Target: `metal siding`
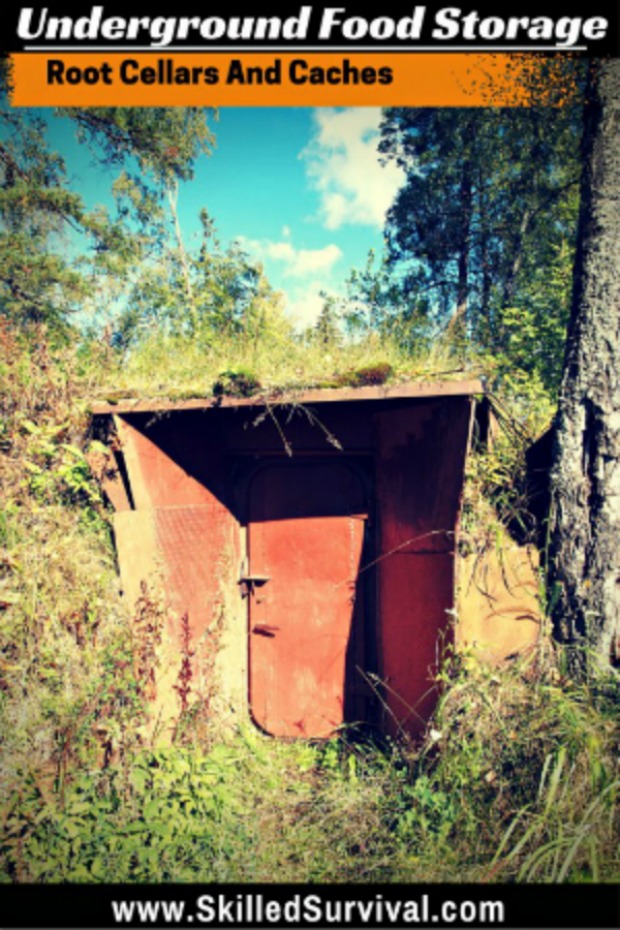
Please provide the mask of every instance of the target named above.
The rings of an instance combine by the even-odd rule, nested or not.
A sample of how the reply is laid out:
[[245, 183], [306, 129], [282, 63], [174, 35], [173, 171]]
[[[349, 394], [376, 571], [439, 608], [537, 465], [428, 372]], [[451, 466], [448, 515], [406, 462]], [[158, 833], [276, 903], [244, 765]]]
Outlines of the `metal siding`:
[[169, 607], [173, 613], [172, 626], [179, 632], [179, 619], [187, 613], [194, 641], [205, 635], [223, 607], [227, 592], [238, 569], [239, 559], [234, 522], [229, 512], [215, 499], [205, 506], [160, 508], [155, 511], [156, 535], [163, 562], [163, 571]]
[[435, 706], [438, 694], [435, 679], [444, 650], [451, 637], [448, 611], [453, 605], [453, 554], [447, 553], [430, 555], [412, 554], [397, 555], [384, 561], [379, 571], [379, 598], [381, 614], [380, 636], [381, 646], [381, 678], [384, 683], [384, 726], [393, 733], [401, 731], [415, 736], [422, 731]]
[[398, 411], [387, 411], [376, 415], [377, 443], [377, 491], [380, 526], [378, 573], [379, 649], [381, 676], [385, 683], [384, 695], [386, 727], [393, 732], [404, 730], [414, 736], [421, 731], [435, 703], [433, 677], [436, 671], [436, 657], [450, 634], [451, 611], [454, 605], [454, 550], [463, 484], [464, 468], [470, 432], [471, 406], [469, 399], [452, 398]]
[[181, 633], [180, 618], [187, 612], [193, 637], [197, 639], [205, 633], [222, 604], [225, 594], [235, 585], [240, 559], [238, 522], [220, 497], [217, 482], [210, 480], [210, 473], [220, 469], [220, 451], [209, 459], [204, 453], [202, 432], [196, 429], [183, 429], [189, 422], [176, 423], [169, 417], [152, 423], [136, 417], [132, 423], [118, 417], [118, 426], [126, 458], [127, 471], [138, 513], [148, 510], [152, 515], [157, 551], [158, 571], [164, 583], [167, 605], [171, 611], [169, 625], [171, 634], [178, 641]]
[[[300, 455], [261, 467], [251, 483], [248, 535], [251, 572], [268, 575], [273, 579], [252, 594], [250, 624], [277, 628], [274, 635], [250, 634], [252, 666], [250, 688], [255, 719], [266, 730], [282, 736], [327, 736], [344, 721], [360, 717], [352, 668], [370, 657], [359, 644], [374, 637], [356, 634], [363, 600], [351, 601], [360, 560], [370, 561], [364, 546], [364, 515], [368, 512], [367, 487], [342, 455], [326, 442], [325, 432], [303, 416], [291, 427], [294, 449], [322, 454], [322, 463]], [[419, 732], [434, 707], [433, 683], [438, 649], [447, 635], [454, 598], [454, 550], [471, 416], [471, 397], [446, 396], [435, 399], [328, 404], [319, 411], [319, 419], [356, 454], [360, 463], [374, 455], [378, 525], [375, 539], [377, 567], [360, 576], [365, 582], [377, 571], [376, 603], [372, 618], [378, 649], [378, 673], [385, 679], [386, 724], [393, 731]], [[246, 521], [248, 446], [255, 445], [257, 462], [266, 462], [271, 441], [266, 423], [249, 430], [243, 428], [251, 412], [234, 410], [186, 411], [155, 418], [143, 413], [117, 417], [134, 501], [138, 511], [150, 511], [169, 603], [177, 616], [187, 612], [195, 637], [206, 633], [224, 593], [238, 600], [241, 530]], [[118, 552], [125, 576], [133, 571], [142, 523], [133, 521], [139, 537], [129, 557], [126, 532]]]
[[136, 508], [196, 505], [207, 504], [213, 497], [199, 476], [193, 473], [192, 463], [201, 463], [200, 445], [195, 443], [192, 433], [183, 429], [181, 424], [172, 423], [170, 417], [164, 422], [150, 424], [141, 422], [145, 418], [135, 418], [135, 422], [118, 417], [117, 424], [124, 452], [127, 471]]

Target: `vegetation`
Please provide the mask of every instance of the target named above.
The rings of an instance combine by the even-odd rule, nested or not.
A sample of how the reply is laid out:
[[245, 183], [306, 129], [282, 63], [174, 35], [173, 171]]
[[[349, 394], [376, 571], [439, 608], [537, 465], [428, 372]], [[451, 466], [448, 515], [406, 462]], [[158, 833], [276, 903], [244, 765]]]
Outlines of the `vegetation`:
[[382, 126], [382, 152], [406, 170], [406, 179], [388, 215], [387, 228], [391, 276], [421, 315], [436, 314], [463, 338], [501, 357], [502, 369], [520, 369], [541, 379], [550, 391], [558, 386], [569, 305], [578, 198], [580, 109], [569, 106], [557, 109], [536, 108], [513, 111], [490, 109], [483, 112], [442, 109], [393, 109], [386, 112]]
[[[89, 436], [88, 405], [95, 398], [264, 394], [314, 385], [373, 384], [409, 379], [485, 374], [512, 426], [492, 453], [472, 461], [465, 515], [470, 531], [484, 532], [523, 515], [513, 479], [522, 459], [523, 440], [540, 430], [553, 412], [566, 322], [577, 203], [573, 182], [579, 167], [574, 112], [547, 119], [522, 115], [391, 111], [386, 116], [386, 149], [410, 165], [429, 133], [435, 141], [422, 171], [410, 170], [406, 188], [389, 216], [392, 257], [352, 273], [348, 301], [327, 301], [315, 328], [296, 334], [263, 273], [239, 247], [220, 244], [207, 212], [201, 214], [203, 236], [196, 249], [185, 248], [176, 210], [176, 186], [190, 175], [195, 158], [213, 143], [206, 113], [123, 110], [68, 113], [99, 159], [118, 167], [116, 216], [88, 212], [70, 187], [62, 161], [45, 143], [43, 122], [4, 110], [0, 149], [0, 414], [0, 818], [0, 881], [619, 881], [618, 680], [605, 673], [574, 682], [545, 630], [529, 654], [501, 668], [486, 668], [467, 653], [447, 657], [441, 676], [442, 698], [422, 744], [362, 738], [350, 731], [324, 743], [277, 743], [244, 725], [225, 735], [186, 714], [183, 680], [177, 686], [180, 719], [176, 743], [162, 750], [144, 727], [163, 608], [155, 593], [146, 591], [130, 619], [119, 595], [109, 513], [93, 476], [101, 449]], [[415, 196], [428, 214], [435, 210], [424, 178], [435, 189], [463, 194], [437, 225], [412, 224], [403, 198]], [[188, 645], [184, 660], [185, 687], [191, 678], [193, 655]], [[475, 164], [486, 172], [483, 187], [467, 171]], [[102, 324], [93, 305], [110, 310]]]

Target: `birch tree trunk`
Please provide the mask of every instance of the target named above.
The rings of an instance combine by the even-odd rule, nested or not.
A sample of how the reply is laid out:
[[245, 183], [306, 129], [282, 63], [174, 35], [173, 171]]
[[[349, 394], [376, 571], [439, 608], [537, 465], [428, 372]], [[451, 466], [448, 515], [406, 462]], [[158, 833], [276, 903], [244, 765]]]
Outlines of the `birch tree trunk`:
[[584, 127], [581, 201], [571, 317], [559, 407], [552, 485], [551, 540], [549, 590], [555, 637], [567, 645], [572, 672], [583, 674], [590, 662], [607, 670], [620, 660], [620, 157], [620, 59], [591, 62]]

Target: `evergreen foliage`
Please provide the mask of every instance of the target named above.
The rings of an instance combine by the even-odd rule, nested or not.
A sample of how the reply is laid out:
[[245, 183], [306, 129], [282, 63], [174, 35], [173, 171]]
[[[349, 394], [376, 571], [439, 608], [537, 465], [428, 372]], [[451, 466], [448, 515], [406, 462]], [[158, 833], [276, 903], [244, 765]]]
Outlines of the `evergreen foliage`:
[[579, 171], [580, 108], [573, 106], [558, 108], [464, 110], [395, 108], [386, 111], [382, 127], [381, 151], [405, 170], [407, 178], [389, 212], [387, 223], [389, 281], [400, 290], [402, 303], [412, 314], [425, 316], [452, 330], [456, 338], [475, 344], [501, 361], [503, 369], [518, 368], [541, 379], [548, 391], [557, 388], [570, 299], [569, 286], [575, 245]]

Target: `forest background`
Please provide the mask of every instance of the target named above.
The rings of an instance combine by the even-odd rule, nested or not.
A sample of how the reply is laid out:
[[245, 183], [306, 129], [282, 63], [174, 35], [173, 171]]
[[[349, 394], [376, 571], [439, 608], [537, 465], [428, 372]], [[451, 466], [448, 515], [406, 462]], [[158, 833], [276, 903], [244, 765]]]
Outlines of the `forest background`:
[[[92, 463], [106, 452], [89, 434], [89, 405], [96, 399], [285, 391], [311, 385], [356, 384], [476, 375], [484, 378], [504, 427], [493, 450], [479, 450], [469, 465], [463, 527], [472, 547], [501, 546], [503, 526], [512, 520], [531, 530], [522, 480], [525, 447], [550, 424], [557, 405], [570, 310], [580, 202], [582, 107], [384, 111], [379, 156], [402, 169], [404, 181], [385, 219], [385, 252], [350, 272], [345, 296], [326, 295], [316, 324], [296, 330], [262, 268], [236, 243], [220, 243], [207, 207], [200, 212], [201, 241], [188, 247], [178, 212], [178, 194], [212, 146], [218, 127], [211, 110], [101, 109], [63, 111], [96, 162], [114, 170], [112, 209], [88, 209], [73, 187], [62, 158], [46, 141], [47, 121], [6, 105], [0, 115], [0, 703], [0, 859], [3, 881], [617, 881], [619, 872], [617, 683], [614, 674], [574, 668], [544, 626], [536, 649], [499, 669], [483, 666], [466, 652], [445, 656], [440, 704], [422, 745], [343, 734], [323, 743], [269, 741], [247, 724], [221, 733], [209, 717], [212, 690], [179, 699], [179, 719], [172, 747], [151, 745], [145, 726], [154, 650], [164, 608], [155, 598], [142, 598], [129, 621], [119, 593], [108, 509], [93, 475]], [[554, 611], [541, 576], [541, 602], [546, 614]]]

